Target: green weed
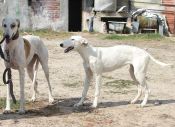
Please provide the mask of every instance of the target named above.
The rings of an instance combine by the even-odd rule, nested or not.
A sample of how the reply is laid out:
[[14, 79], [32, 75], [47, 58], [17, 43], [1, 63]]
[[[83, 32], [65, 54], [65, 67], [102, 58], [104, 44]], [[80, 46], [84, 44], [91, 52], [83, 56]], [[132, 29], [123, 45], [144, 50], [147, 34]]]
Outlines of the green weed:
[[[15, 105], [11, 100], [11, 106], [12, 110], [18, 110], [19, 108], [19, 106], [20, 104], [18, 100], [17, 101]], [[0, 98], [0, 109], [1, 109], [5, 108], [6, 104], [6, 98]]]
[[114, 88], [115, 89], [120, 89], [118, 90], [125, 88], [129, 88], [132, 84], [133, 86], [134, 82], [130, 80], [111, 80], [113, 81], [109, 81], [105, 83], [105, 86]]
[[159, 41], [163, 39], [163, 40], [166, 38], [158, 34], [141, 34], [127, 35], [123, 35], [111, 34], [109, 35], [104, 35], [106, 36], [102, 37], [103, 39], [116, 40], [141, 40], [145, 41], [154, 40]]

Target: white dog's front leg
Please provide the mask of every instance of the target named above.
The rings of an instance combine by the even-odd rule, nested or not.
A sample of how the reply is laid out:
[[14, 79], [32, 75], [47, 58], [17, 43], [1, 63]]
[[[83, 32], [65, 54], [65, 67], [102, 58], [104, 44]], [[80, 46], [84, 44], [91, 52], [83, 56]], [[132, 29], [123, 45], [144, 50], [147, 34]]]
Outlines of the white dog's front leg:
[[25, 112], [24, 104], [25, 102], [24, 87], [24, 84], [25, 72], [24, 68], [20, 68], [19, 71], [20, 85], [20, 107], [19, 112], [20, 114], [24, 114]]
[[83, 85], [84, 85], [81, 99], [78, 103], [74, 105], [74, 107], [78, 107], [78, 106], [82, 105], [86, 97], [89, 87], [91, 78], [92, 78], [92, 73], [90, 69], [91, 68], [85, 68], [85, 73], [86, 71], [85, 78]]
[[6, 107], [4, 112], [2, 113], [6, 113], [4, 114], [9, 113], [11, 112], [10, 99], [10, 87], [8, 83], [7, 85], [7, 90], [6, 103]]
[[96, 74], [95, 79], [96, 77], [95, 91], [95, 96], [92, 107], [95, 108], [97, 107], [98, 103], [98, 98], [100, 94], [101, 78], [103, 77], [99, 74]]

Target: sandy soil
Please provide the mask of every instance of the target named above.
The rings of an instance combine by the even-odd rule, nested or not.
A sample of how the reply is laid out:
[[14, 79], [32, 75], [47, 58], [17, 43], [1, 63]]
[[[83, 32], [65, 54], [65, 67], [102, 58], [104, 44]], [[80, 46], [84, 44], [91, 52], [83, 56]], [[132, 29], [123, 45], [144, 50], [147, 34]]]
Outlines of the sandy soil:
[[[68, 54], [64, 54], [62, 49], [57, 45], [63, 38], [52, 40], [43, 39], [48, 48], [49, 52], [49, 57], [50, 77], [53, 93], [56, 100], [53, 105], [49, 105], [48, 101], [47, 84], [41, 66], [38, 75], [38, 80], [39, 84], [38, 88], [39, 92], [37, 102], [33, 103], [26, 103], [26, 115], [18, 115], [17, 113], [2, 115], [3, 109], [0, 109], [0, 126], [19, 127], [85, 127], [156, 127], [174, 127], [175, 125], [175, 69], [166, 68], [162, 68], [154, 63], [150, 63], [147, 75], [147, 79], [151, 92], [147, 106], [143, 108], [138, 107], [143, 98], [143, 96], [137, 104], [129, 105], [129, 101], [134, 98], [137, 93], [137, 88], [131, 80], [128, 70], [128, 66], [122, 68], [112, 72], [103, 74], [103, 85], [101, 90], [100, 103], [98, 109], [91, 109], [90, 106], [92, 103], [94, 92], [94, 82], [92, 82], [90, 87], [85, 105], [76, 110], [73, 106], [80, 98], [82, 90], [82, 85], [84, 74], [82, 63], [82, 60], [76, 52], [72, 52]], [[160, 42], [156, 41], [144, 42], [135, 42], [133, 41], [129, 42], [102, 40], [96, 37], [96, 35], [82, 34], [85, 37], [89, 39], [91, 44], [97, 46], [112, 46], [118, 44], [123, 44], [134, 45], [143, 48], [147, 48], [149, 53], [150, 53], [156, 58], [163, 62], [175, 64], [175, 43], [169, 42]], [[14, 90], [17, 98], [19, 98], [19, 79], [17, 71], [13, 71]], [[25, 92], [26, 100], [29, 100], [32, 95], [31, 86], [31, 82], [27, 75], [26, 77]], [[0, 83], [0, 97], [5, 97], [6, 89], [1, 80]], [[0, 74], [2, 75], [4, 68], [2, 59], [0, 62]], [[159, 105], [155, 105], [156, 101], [160, 103]]]

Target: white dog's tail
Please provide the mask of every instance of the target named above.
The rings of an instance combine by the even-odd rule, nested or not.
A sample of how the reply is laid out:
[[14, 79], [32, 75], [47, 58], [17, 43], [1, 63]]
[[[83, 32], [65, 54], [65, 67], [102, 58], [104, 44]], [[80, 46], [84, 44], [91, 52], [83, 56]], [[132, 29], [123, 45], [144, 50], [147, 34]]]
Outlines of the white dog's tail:
[[162, 66], [163, 67], [169, 67], [173, 68], [175, 66], [172, 64], [168, 64], [161, 62], [157, 60], [152, 56], [148, 53], [149, 56], [152, 61]]

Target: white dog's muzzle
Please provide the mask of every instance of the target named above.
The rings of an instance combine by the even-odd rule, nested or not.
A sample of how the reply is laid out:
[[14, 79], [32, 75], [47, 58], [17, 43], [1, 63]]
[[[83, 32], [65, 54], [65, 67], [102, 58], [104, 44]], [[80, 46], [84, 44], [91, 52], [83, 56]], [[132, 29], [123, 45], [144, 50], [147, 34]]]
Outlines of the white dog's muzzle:
[[68, 53], [70, 51], [74, 49], [74, 43], [72, 41], [68, 40], [65, 41], [60, 44], [60, 47], [65, 48], [66, 48], [64, 51], [64, 53]]
[[14, 33], [10, 39], [10, 36], [7, 34], [4, 35], [6, 40], [7, 45], [10, 41], [11, 40], [16, 40], [19, 36], [19, 32], [18, 30], [15, 34]]

